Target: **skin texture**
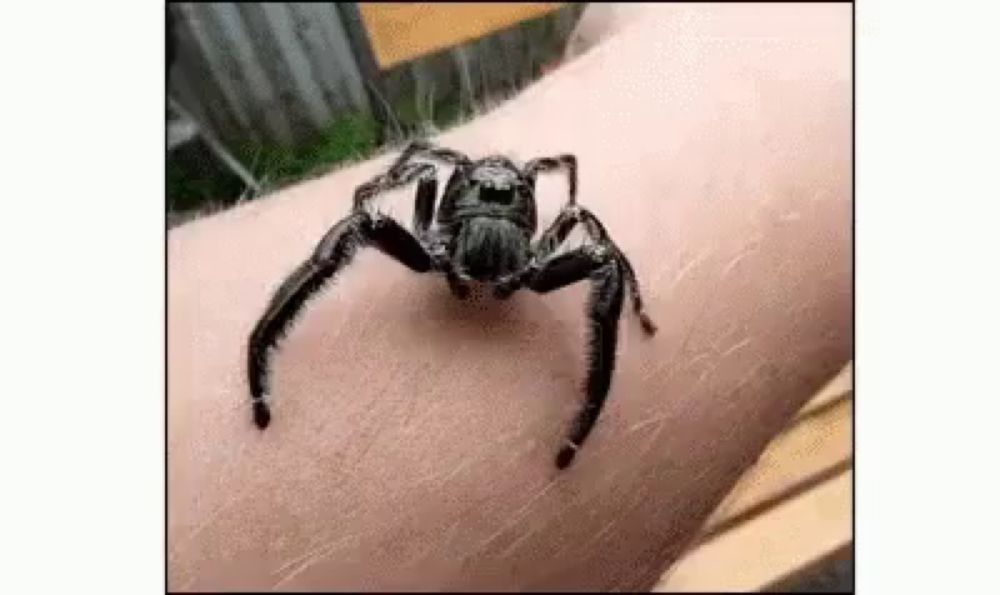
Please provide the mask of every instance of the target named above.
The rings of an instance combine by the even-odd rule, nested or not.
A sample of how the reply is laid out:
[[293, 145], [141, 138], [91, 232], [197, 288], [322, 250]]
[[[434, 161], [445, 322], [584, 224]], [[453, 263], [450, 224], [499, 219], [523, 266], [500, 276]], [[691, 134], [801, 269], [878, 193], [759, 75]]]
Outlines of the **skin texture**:
[[[246, 338], [276, 286], [312, 249], [324, 232], [349, 211], [352, 189], [385, 167], [394, 153], [296, 186], [269, 198], [178, 228], [168, 236], [168, 587], [181, 590], [262, 589], [649, 589], [738, 477], [797, 408], [852, 357], [850, 5], [779, 6], [668, 6], [631, 22], [500, 108], [433, 140], [475, 156], [500, 151], [518, 160], [573, 151], [580, 162], [580, 202], [596, 213], [634, 265], [659, 334], [647, 340], [629, 309], [622, 314], [617, 371], [605, 411], [571, 469], [558, 472], [552, 462], [582, 399], [585, 283], [543, 297], [522, 291], [504, 303], [476, 293], [467, 303], [454, 300], [443, 278], [415, 275], [373, 250], [363, 251], [335, 283], [308, 305], [273, 358], [272, 425], [262, 433], [252, 423], [244, 369]], [[553, 174], [539, 180], [540, 223], [549, 223], [566, 197], [565, 179]], [[413, 187], [387, 198], [389, 211], [409, 223]]]

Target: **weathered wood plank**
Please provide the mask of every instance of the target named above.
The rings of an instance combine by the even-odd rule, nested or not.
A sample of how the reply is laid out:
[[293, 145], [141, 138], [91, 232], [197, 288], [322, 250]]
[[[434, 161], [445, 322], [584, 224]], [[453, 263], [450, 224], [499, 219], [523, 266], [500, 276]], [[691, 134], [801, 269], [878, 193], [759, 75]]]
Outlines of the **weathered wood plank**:
[[773, 582], [841, 549], [852, 541], [851, 512], [852, 472], [846, 472], [764, 515], [758, 517], [691, 551], [668, 572], [654, 591], [659, 592], [746, 592], [759, 591]]
[[536, 18], [558, 10], [565, 3], [359, 3], [359, 8], [375, 55], [380, 67], [386, 69], [409, 60], [486, 36], [524, 21]]
[[844, 371], [808, 402], [783, 433], [776, 437], [710, 517], [685, 554], [666, 572], [654, 592], [695, 591], [755, 591], [795, 574], [812, 563], [849, 547], [852, 539], [852, 480], [853, 444], [852, 440], [853, 388], [852, 368], [849, 364]]

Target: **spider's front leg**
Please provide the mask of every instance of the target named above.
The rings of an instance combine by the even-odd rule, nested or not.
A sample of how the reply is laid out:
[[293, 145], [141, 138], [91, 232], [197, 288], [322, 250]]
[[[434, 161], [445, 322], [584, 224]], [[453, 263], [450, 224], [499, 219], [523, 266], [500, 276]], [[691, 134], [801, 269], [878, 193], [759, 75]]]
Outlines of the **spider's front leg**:
[[546, 293], [589, 278], [592, 284], [587, 311], [589, 337], [585, 403], [575, 420], [567, 438], [567, 442], [557, 455], [556, 466], [561, 469], [568, 467], [593, 428], [609, 393], [616, 357], [618, 327], [624, 292], [624, 274], [621, 263], [610, 248], [603, 246], [587, 246], [558, 256], [544, 263], [528, 281], [527, 286], [538, 293]]
[[[412, 161], [417, 157], [431, 158], [460, 167], [468, 166], [472, 161], [466, 156], [454, 150], [434, 146], [424, 141], [412, 141], [401, 153], [385, 173], [375, 176], [357, 188], [354, 197], [354, 211], [365, 210], [375, 196], [405, 185], [419, 179], [422, 186], [418, 190], [417, 210], [415, 212], [415, 226], [420, 232], [420, 222], [424, 220], [423, 231], [429, 226], [433, 213], [433, 198], [437, 188], [436, 169], [432, 164]], [[421, 210], [421, 194], [431, 196], [430, 211]], [[423, 187], [434, 184], [429, 192]]]
[[431, 219], [426, 215], [428, 196], [430, 204], [430, 214], [432, 215], [437, 186], [437, 177], [436, 168], [430, 163], [408, 163], [399, 167], [394, 166], [388, 172], [376, 176], [357, 187], [354, 194], [353, 207], [354, 212], [367, 211], [371, 202], [376, 196], [407, 185], [414, 181], [418, 181], [418, 186], [414, 217], [415, 226], [419, 230], [421, 222], [426, 218], [428, 227]]
[[450, 164], [458, 166], [467, 166], [471, 164], [471, 159], [466, 155], [454, 150], [438, 146], [423, 140], [415, 140], [410, 142], [394, 163], [392, 167], [400, 167], [411, 159], [418, 156], [423, 156], [441, 161]]
[[566, 170], [569, 187], [569, 199], [568, 206], [572, 207], [576, 205], [576, 200], [578, 184], [578, 176], [577, 172], [578, 168], [576, 156], [570, 154], [564, 154], [552, 157], [542, 157], [533, 159], [526, 164], [524, 169], [533, 187], [538, 173], [555, 170], [561, 168]]
[[423, 273], [432, 269], [432, 258], [418, 240], [399, 224], [390, 218], [361, 211], [355, 211], [330, 229], [318, 244], [310, 258], [297, 267], [279, 287], [271, 299], [263, 315], [254, 328], [249, 338], [247, 367], [248, 379], [252, 400], [254, 422], [262, 429], [268, 426], [271, 415], [264, 398], [268, 388], [269, 358], [270, 351], [287, 330], [291, 322], [309, 299], [351, 262], [358, 249], [365, 246], [373, 246], [416, 272]]

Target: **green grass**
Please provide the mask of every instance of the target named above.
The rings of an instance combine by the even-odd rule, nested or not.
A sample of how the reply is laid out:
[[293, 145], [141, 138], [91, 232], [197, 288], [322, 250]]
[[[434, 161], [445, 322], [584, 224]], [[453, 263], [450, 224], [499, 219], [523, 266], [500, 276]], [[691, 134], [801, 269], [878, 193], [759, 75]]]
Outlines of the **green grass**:
[[[276, 144], [247, 144], [232, 149], [236, 156], [262, 185], [262, 195], [298, 181], [324, 173], [345, 162], [363, 160], [380, 150], [378, 123], [371, 115], [357, 113], [340, 116], [312, 138], [296, 146], [284, 146]], [[208, 151], [198, 147], [186, 147], [171, 155], [167, 165], [167, 184], [168, 210], [174, 214], [216, 208], [233, 203], [242, 198], [256, 198], [247, 195], [241, 181], [225, 169]], [[449, 126], [462, 116], [457, 100], [443, 100], [434, 107], [433, 122], [423, 121], [416, 107], [416, 100], [400, 102], [394, 109], [395, 119], [401, 124], [403, 135], [410, 135], [431, 124], [439, 129]], [[394, 136], [391, 124], [386, 135]], [[402, 140], [389, 137], [389, 142]]]
[[257, 179], [264, 180], [268, 186], [281, 186], [312, 175], [344, 161], [364, 158], [378, 149], [378, 124], [368, 115], [352, 114], [337, 119], [309, 141], [296, 147], [250, 145], [236, 151], [243, 164], [247, 164]]
[[198, 210], [224, 203], [229, 200], [239, 197], [244, 187], [242, 181], [233, 174], [223, 170], [216, 157], [202, 144], [190, 143], [174, 151], [168, 158], [166, 170], [167, 209], [168, 213], [179, 213]]

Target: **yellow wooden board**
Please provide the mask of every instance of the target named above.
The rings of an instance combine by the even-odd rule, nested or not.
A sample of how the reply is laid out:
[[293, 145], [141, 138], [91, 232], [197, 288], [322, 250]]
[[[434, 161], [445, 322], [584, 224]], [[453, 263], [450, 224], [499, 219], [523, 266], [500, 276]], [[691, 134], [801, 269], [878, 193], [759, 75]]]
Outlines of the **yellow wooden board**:
[[444, 49], [477, 39], [527, 20], [539, 17], [559, 9], [565, 3], [359, 3], [360, 13], [378, 64], [383, 69]]
[[852, 540], [850, 517], [851, 513], [852, 473], [848, 472], [828, 481], [777, 509], [729, 531], [724, 536], [692, 551], [668, 573], [656, 590], [674, 592], [749, 592], [760, 591], [790, 574], [838, 551]]
[[849, 548], [852, 541], [852, 490], [853, 474], [852, 415], [853, 377], [850, 365], [802, 408], [783, 433], [776, 437], [710, 517], [687, 550], [664, 575], [654, 592], [737, 592], [760, 591], [779, 581], [786, 580], [816, 562]]

